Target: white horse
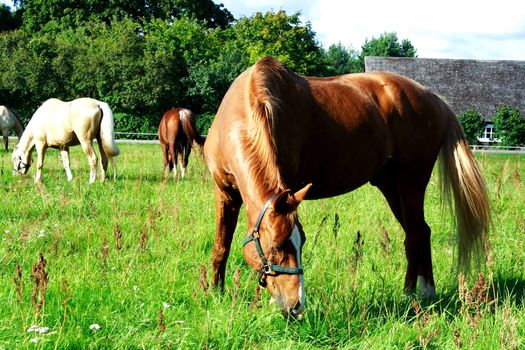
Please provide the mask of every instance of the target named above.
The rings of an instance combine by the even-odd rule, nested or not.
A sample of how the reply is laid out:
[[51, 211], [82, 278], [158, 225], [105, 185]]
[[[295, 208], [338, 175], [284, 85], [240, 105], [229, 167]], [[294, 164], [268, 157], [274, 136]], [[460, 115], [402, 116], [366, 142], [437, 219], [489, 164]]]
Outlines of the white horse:
[[17, 135], [19, 140], [24, 130], [23, 126], [18, 117], [12, 110], [5, 106], [0, 106], [0, 129], [2, 133], [3, 137], [4, 145], [6, 153], [8, 150], [8, 138], [9, 130], [14, 129]]
[[93, 139], [96, 138], [100, 149], [102, 166], [101, 181], [105, 180], [108, 163], [110, 159], [114, 170], [114, 178], [117, 176], [113, 157], [117, 156], [120, 152], [114, 141], [113, 114], [108, 104], [91, 98], [80, 98], [69, 102], [64, 102], [57, 99], [50, 99], [44, 102], [33, 115], [12, 155], [14, 174], [26, 174], [32, 162], [31, 151], [36, 148], [37, 154], [37, 168], [35, 176], [35, 182], [40, 182], [45, 152], [48, 147], [60, 149], [63, 165], [66, 171], [67, 178], [70, 182], [73, 177], [69, 165], [69, 147], [80, 144], [89, 161], [90, 167], [90, 184], [96, 180], [98, 159], [93, 147]]

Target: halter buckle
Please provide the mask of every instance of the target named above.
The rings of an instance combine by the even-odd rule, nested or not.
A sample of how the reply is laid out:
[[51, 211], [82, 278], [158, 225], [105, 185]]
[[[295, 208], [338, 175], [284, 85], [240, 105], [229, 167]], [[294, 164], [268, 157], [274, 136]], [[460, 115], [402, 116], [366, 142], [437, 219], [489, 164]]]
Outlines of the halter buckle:
[[270, 265], [268, 264], [264, 264], [261, 270], [264, 274], [271, 274], [273, 272]]

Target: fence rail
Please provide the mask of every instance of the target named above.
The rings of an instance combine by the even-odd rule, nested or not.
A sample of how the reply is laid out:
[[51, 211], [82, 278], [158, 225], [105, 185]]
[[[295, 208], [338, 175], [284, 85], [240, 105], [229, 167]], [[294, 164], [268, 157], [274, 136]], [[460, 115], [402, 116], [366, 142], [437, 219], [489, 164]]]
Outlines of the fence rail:
[[[141, 133], [119, 132], [115, 132], [116, 140], [117, 143], [134, 143], [155, 144], [159, 143], [157, 133]], [[475, 152], [485, 153], [520, 154], [525, 154], [525, 146], [505, 146], [483, 145], [470, 145], [469, 147]], [[9, 136], [9, 140], [17, 142], [17, 137]], [[119, 139], [119, 135], [124, 137]], [[200, 135], [204, 137], [207, 135]], [[137, 138], [141, 136], [144, 138]], [[149, 139], [143, 139], [147, 137]]]

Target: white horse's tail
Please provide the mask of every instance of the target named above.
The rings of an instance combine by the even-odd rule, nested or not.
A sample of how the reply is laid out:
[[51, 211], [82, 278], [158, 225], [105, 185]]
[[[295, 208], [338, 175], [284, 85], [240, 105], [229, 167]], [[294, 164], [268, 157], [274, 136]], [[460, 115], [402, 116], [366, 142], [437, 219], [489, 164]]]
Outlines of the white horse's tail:
[[105, 152], [109, 158], [119, 155], [120, 151], [116, 144], [114, 140], [114, 121], [113, 114], [108, 104], [104, 102], [100, 102], [99, 106], [102, 112], [102, 118], [100, 128], [100, 136], [103, 148]]

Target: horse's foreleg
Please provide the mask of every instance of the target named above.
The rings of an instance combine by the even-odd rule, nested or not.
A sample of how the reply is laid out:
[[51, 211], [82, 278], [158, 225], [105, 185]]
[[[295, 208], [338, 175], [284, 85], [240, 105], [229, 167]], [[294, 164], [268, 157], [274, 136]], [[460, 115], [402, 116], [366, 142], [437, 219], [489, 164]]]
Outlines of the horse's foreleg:
[[97, 164], [98, 160], [91, 141], [85, 141], [83, 142], [81, 141], [82, 148], [88, 159], [90, 166], [90, 178], [89, 183], [94, 183], [96, 179], [97, 169]]
[[229, 254], [233, 236], [236, 226], [239, 212], [242, 202], [240, 195], [236, 192], [228, 193], [216, 187], [215, 192], [216, 222], [216, 234], [213, 248], [212, 263], [213, 286], [223, 289], [224, 285], [226, 265]]
[[70, 181], [73, 179], [72, 173], [70, 168], [69, 153], [69, 148], [67, 147], [61, 150], [60, 150], [62, 161], [66, 172], [67, 180]]
[[35, 178], [35, 183], [40, 183], [41, 181], [42, 170], [44, 162], [46, 147], [46, 146], [38, 144], [35, 145], [35, 146], [37, 154], [37, 160]]

